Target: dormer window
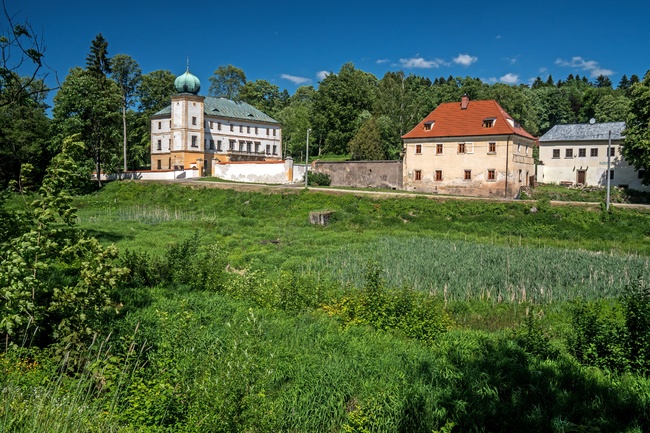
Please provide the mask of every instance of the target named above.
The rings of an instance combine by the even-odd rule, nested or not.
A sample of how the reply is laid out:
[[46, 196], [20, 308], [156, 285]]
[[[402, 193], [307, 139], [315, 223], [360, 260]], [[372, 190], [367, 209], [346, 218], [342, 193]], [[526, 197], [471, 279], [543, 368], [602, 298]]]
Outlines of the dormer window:
[[483, 120], [482, 128], [491, 128], [493, 127], [496, 120], [496, 118], [487, 118]]
[[430, 131], [432, 128], [435, 122], [436, 121], [428, 121], [424, 123], [424, 130], [426, 131]]

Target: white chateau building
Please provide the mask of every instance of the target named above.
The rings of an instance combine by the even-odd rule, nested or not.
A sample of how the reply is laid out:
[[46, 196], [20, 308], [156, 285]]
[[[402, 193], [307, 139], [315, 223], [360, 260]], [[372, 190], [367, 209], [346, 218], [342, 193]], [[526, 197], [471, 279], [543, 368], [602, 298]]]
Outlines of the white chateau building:
[[175, 79], [177, 94], [172, 96], [170, 105], [151, 116], [151, 170], [156, 171], [180, 169], [196, 167], [202, 171], [204, 175], [212, 175], [214, 166], [221, 162], [244, 161], [282, 161], [282, 132], [280, 123], [251, 105], [222, 98], [205, 97], [198, 95], [200, 84], [198, 78], [190, 74], [189, 69], [183, 74]]
[[605, 123], [556, 125], [539, 138], [539, 154], [540, 164], [538, 168], [538, 181], [544, 183], [572, 185], [599, 186], [607, 186], [608, 147], [610, 150], [610, 185], [629, 188], [642, 191], [649, 189], [641, 183], [643, 175], [632, 166], [626, 162], [621, 152], [623, 141], [622, 133], [625, 128], [625, 122], [611, 122]]

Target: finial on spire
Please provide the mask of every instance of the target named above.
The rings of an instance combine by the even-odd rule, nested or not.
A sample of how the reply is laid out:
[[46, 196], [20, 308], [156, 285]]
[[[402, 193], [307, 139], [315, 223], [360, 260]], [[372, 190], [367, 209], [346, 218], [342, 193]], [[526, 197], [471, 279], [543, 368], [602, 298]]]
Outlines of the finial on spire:
[[189, 55], [187, 58], [187, 70], [189, 73]]

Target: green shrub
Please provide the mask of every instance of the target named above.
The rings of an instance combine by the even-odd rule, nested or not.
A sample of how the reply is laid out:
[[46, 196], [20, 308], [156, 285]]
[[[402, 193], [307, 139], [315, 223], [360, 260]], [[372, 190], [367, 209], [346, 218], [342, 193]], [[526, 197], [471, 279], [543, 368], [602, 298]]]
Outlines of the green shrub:
[[331, 182], [330, 176], [326, 173], [308, 172], [308, 185], [315, 186], [330, 186]]
[[394, 290], [387, 289], [378, 269], [374, 264], [367, 271], [366, 283], [361, 290], [344, 296], [332, 304], [325, 305], [323, 309], [331, 316], [339, 318], [345, 326], [354, 325], [367, 325], [380, 330], [395, 330], [411, 338], [426, 342], [432, 342], [439, 334], [447, 331], [452, 325], [452, 320], [443, 307], [442, 301], [428, 294], [415, 291], [409, 288]]

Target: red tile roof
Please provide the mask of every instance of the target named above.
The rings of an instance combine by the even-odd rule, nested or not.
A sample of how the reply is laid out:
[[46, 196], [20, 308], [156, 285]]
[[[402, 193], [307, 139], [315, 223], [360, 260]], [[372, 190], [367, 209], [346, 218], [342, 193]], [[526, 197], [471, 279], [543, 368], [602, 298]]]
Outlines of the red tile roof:
[[[454, 102], [441, 104], [408, 133], [402, 136], [403, 139], [480, 136], [503, 135], [513, 134], [536, 140], [533, 136], [516, 123], [512, 119], [495, 100], [479, 100], [470, 102], [466, 109], [461, 109], [461, 102]], [[484, 119], [495, 119], [494, 126], [490, 128], [483, 128]], [[430, 130], [425, 130], [424, 124], [434, 122]], [[512, 126], [508, 119], [516, 125]]]

